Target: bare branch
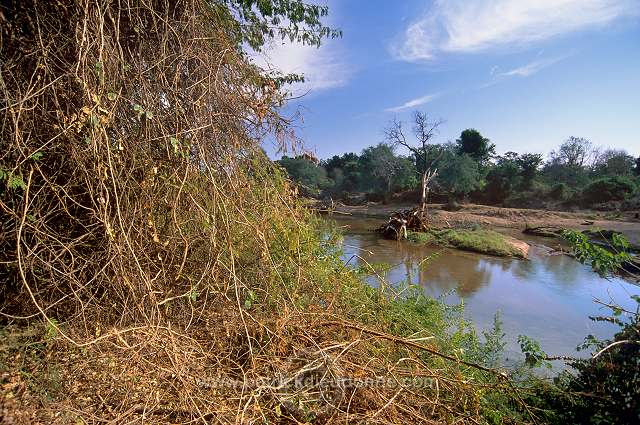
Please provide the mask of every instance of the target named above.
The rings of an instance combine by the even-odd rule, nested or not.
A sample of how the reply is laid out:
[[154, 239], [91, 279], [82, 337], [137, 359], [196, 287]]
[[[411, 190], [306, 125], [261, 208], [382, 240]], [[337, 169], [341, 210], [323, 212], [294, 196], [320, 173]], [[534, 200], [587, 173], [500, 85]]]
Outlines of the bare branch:
[[420, 156], [420, 151], [416, 148], [408, 143], [405, 135], [402, 128], [402, 122], [394, 118], [390, 124], [389, 127], [384, 130], [385, 138], [386, 141], [393, 146], [401, 146], [406, 148], [415, 154]]

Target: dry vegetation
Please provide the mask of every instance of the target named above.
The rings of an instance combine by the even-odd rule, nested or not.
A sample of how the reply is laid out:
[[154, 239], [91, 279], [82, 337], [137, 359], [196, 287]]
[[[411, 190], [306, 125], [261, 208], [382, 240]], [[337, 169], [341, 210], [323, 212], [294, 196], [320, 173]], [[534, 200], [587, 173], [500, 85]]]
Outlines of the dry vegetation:
[[[507, 422], [500, 409], [523, 413], [517, 421], [536, 421], [512, 385], [501, 373], [469, 361], [440, 330], [446, 327], [444, 308], [420, 298], [401, 300], [365, 286], [353, 272], [344, 268], [306, 211], [299, 206], [280, 171], [267, 160], [258, 145], [265, 133], [285, 134], [287, 124], [273, 109], [283, 100], [276, 84], [248, 63], [232, 38], [235, 22], [225, 6], [213, 6], [202, 1], [96, 1], [38, 2], [10, 1], [14, 14], [0, 16], [2, 32], [0, 41], [1, 139], [0, 159], [1, 271], [0, 419], [7, 423], [330, 423], [484, 422], [487, 411]], [[338, 379], [384, 378], [397, 383], [407, 377], [433, 379], [424, 389], [409, 384], [353, 386]], [[502, 407], [486, 409], [488, 397], [499, 397]]]

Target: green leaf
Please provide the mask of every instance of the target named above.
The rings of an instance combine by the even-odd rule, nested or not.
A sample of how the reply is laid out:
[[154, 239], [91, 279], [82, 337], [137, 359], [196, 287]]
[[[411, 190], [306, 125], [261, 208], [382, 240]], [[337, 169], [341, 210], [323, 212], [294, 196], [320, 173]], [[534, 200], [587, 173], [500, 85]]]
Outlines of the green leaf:
[[117, 96], [116, 95], [114, 92], [108, 92], [107, 94], [107, 98], [111, 101], [115, 101]]
[[150, 120], [153, 119], [153, 113], [150, 111], [146, 111], [145, 114], [146, 119]]
[[37, 161], [41, 160], [44, 155], [43, 152], [34, 152], [36, 153], [32, 154], [30, 158], [35, 161]]
[[170, 137], [170, 142], [174, 150], [174, 153], [178, 153], [180, 147], [180, 143], [178, 139], [174, 137]]
[[15, 175], [11, 173], [10, 173], [7, 179], [7, 184], [10, 189], [15, 190], [19, 188], [20, 188], [24, 190], [26, 189], [26, 185], [24, 181], [20, 175]]

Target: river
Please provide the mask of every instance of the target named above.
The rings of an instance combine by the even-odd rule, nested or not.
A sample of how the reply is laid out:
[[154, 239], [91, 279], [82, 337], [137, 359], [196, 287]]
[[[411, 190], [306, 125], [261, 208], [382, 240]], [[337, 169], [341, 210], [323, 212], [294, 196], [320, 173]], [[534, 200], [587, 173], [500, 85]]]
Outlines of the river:
[[[590, 321], [589, 316], [610, 315], [610, 310], [594, 302], [596, 298], [604, 302], [616, 302], [622, 307], [635, 310], [635, 302], [630, 299], [630, 295], [640, 295], [640, 287], [621, 278], [603, 279], [588, 267], [565, 255], [549, 255], [541, 244], [553, 244], [553, 240], [516, 236], [532, 244], [530, 258], [526, 260], [494, 257], [456, 250], [415, 244], [405, 241], [384, 240], [370, 230], [381, 224], [381, 220], [334, 216], [335, 223], [344, 230], [343, 260], [355, 266], [370, 263], [383, 263], [392, 266], [384, 278], [393, 285], [408, 281], [421, 286], [428, 295], [435, 297], [443, 296], [448, 303], [455, 304], [464, 301], [466, 317], [475, 323], [478, 330], [491, 329], [495, 312], [500, 312], [504, 325], [506, 347], [505, 351], [506, 363], [521, 358], [517, 335], [524, 334], [539, 341], [543, 350], [550, 355], [586, 356], [590, 353], [577, 352], [576, 348], [589, 333], [601, 339], [611, 337], [618, 328], [614, 324]], [[373, 285], [379, 285], [378, 278], [372, 276], [368, 281]], [[514, 236], [513, 230], [502, 230]]]

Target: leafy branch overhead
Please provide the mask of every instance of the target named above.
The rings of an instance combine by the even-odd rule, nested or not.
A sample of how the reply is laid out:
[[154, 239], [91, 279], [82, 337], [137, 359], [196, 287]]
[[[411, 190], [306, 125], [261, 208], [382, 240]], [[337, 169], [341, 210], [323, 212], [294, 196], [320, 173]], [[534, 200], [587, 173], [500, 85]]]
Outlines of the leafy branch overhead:
[[[269, 40], [287, 40], [313, 46], [319, 46], [324, 38], [336, 38], [342, 36], [342, 31], [325, 26], [322, 21], [328, 14], [328, 7], [305, 2], [301, 0], [213, 0], [221, 12], [231, 11], [235, 18], [234, 32], [239, 43], [246, 43], [256, 51], [260, 51]], [[219, 7], [223, 4], [227, 7]]]

